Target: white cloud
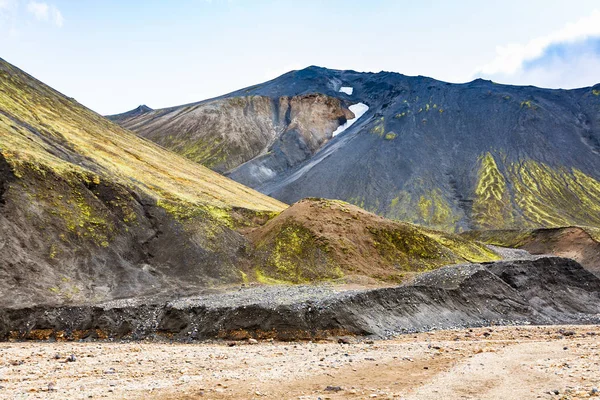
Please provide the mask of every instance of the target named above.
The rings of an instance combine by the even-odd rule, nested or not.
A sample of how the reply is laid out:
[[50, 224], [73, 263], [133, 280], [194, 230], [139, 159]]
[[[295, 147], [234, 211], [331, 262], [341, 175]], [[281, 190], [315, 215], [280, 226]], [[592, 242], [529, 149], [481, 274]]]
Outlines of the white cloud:
[[49, 17], [49, 10], [50, 8], [47, 3], [32, 1], [30, 1], [27, 6], [27, 11], [34, 15], [37, 20], [43, 21], [47, 21]]
[[[27, 6], [27, 11], [33, 15], [37, 20], [42, 21], [50, 21], [58, 27], [62, 27], [64, 23], [64, 18], [61, 13], [59, 9], [55, 6], [44, 2], [30, 1]], [[1, 2], [6, 0], [0, 0]]]
[[8, 29], [9, 37], [13, 37], [13, 31], [17, 31], [15, 27], [14, 29], [16, 12], [17, 10], [18, 0], [0, 0], [0, 34], [5, 34], [4, 30]]
[[600, 36], [600, 10], [596, 10], [589, 15], [583, 18], [574, 23], [569, 23], [559, 30], [542, 37], [535, 38], [524, 44], [520, 43], [514, 43], [496, 47], [496, 56], [494, 60], [478, 68], [475, 73], [476, 76], [508, 75], [522, 72], [523, 64], [540, 57], [549, 46], [556, 44], [572, 42], [584, 40], [589, 37]]
[[590, 86], [600, 83], [600, 36], [577, 41], [551, 45], [538, 57], [525, 63], [515, 72], [508, 74], [500, 73], [482, 76], [498, 82], [523, 85], [531, 85], [554, 88], [574, 88]]
[[64, 22], [64, 19], [60, 11], [55, 6], [51, 6], [51, 10], [52, 18], [53, 21], [57, 27], [62, 27]]
[[16, 5], [17, 1], [18, 0], [0, 0], [0, 12], [4, 10], [8, 10], [12, 8]]

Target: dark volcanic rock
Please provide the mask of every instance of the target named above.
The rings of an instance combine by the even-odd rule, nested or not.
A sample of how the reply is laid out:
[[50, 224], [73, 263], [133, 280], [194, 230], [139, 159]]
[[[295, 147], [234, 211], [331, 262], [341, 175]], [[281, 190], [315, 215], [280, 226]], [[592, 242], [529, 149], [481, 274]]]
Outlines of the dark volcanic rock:
[[432, 329], [499, 324], [521, 324], [596, 323], [600, 321], [600, 280], [572, 260], [559, 258], [541, 258], [532, 260], [446, 267], [422, 276], [409, 286], [365, 291], [334, 292], [330, 289], [315, 287], [273, 287], [250, 289], [238, 292], [172, 301], [150, 301], [144, 300], [120, 301], [102, 305], [52, 308], [3, 309], [0, 313], [0, 338], [38, 338], [64, 332], [67, 337], [77, 338], [87, 331], [96, 330], [104, 337], [127, 338], [169, 337], [181, 340], [215, 338], [275, 337], [281, 339], [308, 339], [343, 334], [389, 336], [397, 333]]
[[[307, 152], [290, 163], [288, 147], [277, 145], [286, 142], [283, 136], [269, 144], [262, 143], [263, 152], [229, 172], [230, 177], [290, 204], [304, 197], [319, 197], [344, 200], [385, 216], [443, 229], [548, 227], [553, 226], [584, 225], [600, 226], [600, 86], [571, 90], [556, 90], [504, 85], [480, 79], [464, 84], [451, 84], [424, 77], [410, 77], [395, 73], [361, 73], [311, 67], [298, 71], [293, 71], [273, 80], [195, 105], [199, 107], [213, 107], [220, 116], [220, 125], [227, 126], [229, 118], [219, 103], [258, 96], [278, 103], [280, 99], [317, 93], [342, 102], [343, 107], [361, 102], [369, 106], [369, 111], [349, 129], [331, 140], [323, 141], [317, 152]], [[159, 124], [148, 115], [122, 123], [131, 129], [162, 144], [169, 135], [179, 135], [183, 130], [163, 122]], [[198, 139], [213, 136], [213, 126], [195, 124], [192, 142], [212, 147]], [[240, 136], [235, 134], [235, 146], [255, 144], [257, 135], [251, 130]], [[309, 131], [323, 122], [305, 119], [304, 130]], [[250, 125], [258, 114], [246, 106], [245, 117]], [[186, 108], [181, 107], [168, 110], [178, 117]], [[340, 92], [342, 86], [353, 87], [353, 95]], [[294, 144], [305, 140], [294, 134]], [[165, 118], [167, 110], [154, 113]]]

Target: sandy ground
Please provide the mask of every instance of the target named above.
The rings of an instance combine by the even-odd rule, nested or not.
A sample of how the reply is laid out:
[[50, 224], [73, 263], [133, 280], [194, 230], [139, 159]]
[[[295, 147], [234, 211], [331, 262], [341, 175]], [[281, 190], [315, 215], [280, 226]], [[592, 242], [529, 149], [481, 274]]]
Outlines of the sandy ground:
[[[568, 399], [596, 397], [595, 388], [600, 388], [600, 326], [498, 327], [405, 335], [393, 340], [339, 344], [333, 341], [320, 343], [297, 343], [265, 342], [257, 344], [239, 343], [231, 348], [228, 344], [105, 343], [0, 343], [0, 399], [76, 399], [99, 398], [130, 399], [340, 399]], [[72, 354], [75, 361], [66, 361]]]

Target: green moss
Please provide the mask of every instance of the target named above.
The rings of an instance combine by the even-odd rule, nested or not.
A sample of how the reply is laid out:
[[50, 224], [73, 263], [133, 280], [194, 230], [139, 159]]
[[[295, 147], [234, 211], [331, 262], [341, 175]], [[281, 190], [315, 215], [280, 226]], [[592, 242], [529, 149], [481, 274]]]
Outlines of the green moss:
[[539, 107], [532, 102], [533, 101], [527, 100], [526, 101], [522, 101], [520, 104], [521, 108], [526, 108], [535, 110]]
[[448, 235], [438, 232], [406, 225], [405, 227], [396, 229], [383, 229], [370, 227], [369, 231], [374, 239], [374, 244], [383, 258], [398, 265], [405, 270], [426, 270], [454, 263], [467, 261], [472, 262], [485, 262], [499, 259], [498, 255], [493, 252], [483, 245], [452, 235]]
[[262, 284], [269, 285], [290, 285], [295, 283], [297, 282], [292, 282], [273, 278], [267, 275], [259, 269], [255, 269], [255, 277], [256, 281]]
[[[449, 231], [454, 231], [456, 223], [460, 220], [460, 216], [455, 213], [452, 207], [442, 194], [441, 190], [436, 188], [430, 191], [425, 191], [422, 187], [421, 191], [424, 192], [418, 199], [417, 204], [413, 204], [409, 202], [403, 205], [403, 208], [408, 211], [401, 215], [396, 214], [394, 217], [402, 220], [420, 224], [437, 229]], [[422, 183], [420, 186], [423, 187]]]
[[394, 140], [397, 136], [397, 134], [393, 132], [389, 132], [385, 135], [384, 139], [387, 140]]
[[595, 96], [600, 96], [600, 90], [592, 90], [592, 94]]
[[179, 201], [176, 201], [164, 199], [159, 199], [156, 204], [165, 210], [180, 222], [188, 222], [195, 219], [201, 219], [205, 221], [209, 220], [233, 229], [234, 223], [231, 213], [231, 209], [229, 209], [203, 204], [196, 204]]
[[216, 138], [212, 140], [201, 140], [199, 139], [191, 140], [187, 137], [181, 138], [181, 140], [171, 143], [168, 148], [195, 162], [203, 165], [209, 168], [214, 168], [223, 164], [231, 157], [230, 151], [234, 150], [234, 147], [230, 147], [220, 138]]
[[430, 216], [430, 209], [432, 205], [432, 200], [424, 196], [421, 196], [418, 204], [420, 212], [421, 215], [424, 220], [429, 220]]
[[590, 236], [595, 241], [600, 243], [600, 228], [596, 228], [587, 226], [583, 226], [582, 229], [584, 229]]
[[505, 176], [501, 173], [495, 160], [491, 153], [488, 152], [480, 158], [480, 166], [473, 205], [473, 221], [480, 227], [498, 227], [509, 226], [513, 224], [512, 209], [510, 195], [507, 189], [507, 182]]
[[58, 250], [56, 245], [54, 244], [53, 243], [50, 247], [49, 255], [47, 256], [51, 259], [55, 259], [56, 258], [58, 254]]
[[[61, 232], [61, 240], [67, 242], [80, 241], [91, 242], [98, 246], [106, 247], [114, 237], [117, 227], [110, 209], [101, 201], [85, 186], [95, 181], [100, 181], [91, 175], [89, 179], [77, 172], [66, 172], [60, 177], [48, 167], [27, 162], [20, 162], [17, 167], [24, 182], [20, 195], [25, 197], [29, 200], [23, 203], [23, 211], [32, 217], [35, 224], [40, 223], [40, 229], [51, 230], [55, 229]], [[61, 248], [55, 244], [51, 244], [48, 253], [48, 259], [57, 259], [61, 254]]]
[[384, 117], [380, 117], [377, 121], [375, 126], [371, 129], [371, 133], [376, 134], [382, 137], [385, 134], [385, 130]]
[[583, 225], [600, 226], [600, 182], [576, 169], [568, 169], [564, 168], [554, 169], [545, 164], [528, 160], [510, 166], [510, 171], [514, 176], [513, 180], [515, 202], [519, 208], [524, 218], [523, 226], [532, 227], [553, 227], [573, 225]]
[[418, 259], [424, 262], [439, 258], [441, 249], [430, 241], [427, 236], [411, 228], [394, 230], [383, 228], [370, 227], [368, 229], [374, 239], [375, 246], [379, 251], [382, 257], [392, 262], [405, 257], [414, 259]]
[[278, 232], [272, 242], [257, 246], [258, 250], [264, 252], [267, 256], [262, 266], [256, 270], [263, 278], [267, 277], [278, 282], [306, 283], [318, 280], [341, 278], [343, 274], [340, 268], [327, 254], [327, 244], [318, 241], [308, 229], [296, 223], [286, 223]]
[[466, 261], [476, 263], [495, 261], [500, 259], [499, 255], [479, 243], [469, 240], [464, 239], [459, 236], [453, 235], [452, 236], [439, 232], [426, 230], [425, 234], [450, 250], [458, 257]]

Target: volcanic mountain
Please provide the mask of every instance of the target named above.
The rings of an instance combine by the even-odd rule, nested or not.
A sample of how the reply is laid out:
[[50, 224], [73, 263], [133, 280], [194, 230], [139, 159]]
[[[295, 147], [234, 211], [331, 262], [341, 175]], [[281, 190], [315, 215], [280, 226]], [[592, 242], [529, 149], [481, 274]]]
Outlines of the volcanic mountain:
[[[398, 282], [406, 274], [457, 262], [494, 260], [499, 257], [482, 244], [403, 223], [389, 221], [345, 203], [314, 199], [304, 201], [290, 207], [135, 135], [79, 104], [4, 61], [0, 61], [0, 307], [10, 308], [54, 304], [91, 304], [119, 298], [149, 296], [175, 297], [191, 293], [197, 294], [210, 287], [247, 282], [277, 283], [282, 281], [296, 283], [338, 279], [358, 275], [377, 281]], [[135, 114], [143, 116], [153, 112], [141, 107]]]
[[291, 203], [306, 197], [321, 197], [344, 200], [381, 215], [446, 230], [531, 228], [582, 225], [600, 226], [600, 85], [567, 91], [504, 85], [480, 79], [464, 84], [451, 84], [424, 77], [411, 77], [389, 72], [365, 73], [310, 67], [288, 73], [271, 81], [198, 103], [158, 110], [141, 110], [110, 117], [137, 134], [284, 202]]

